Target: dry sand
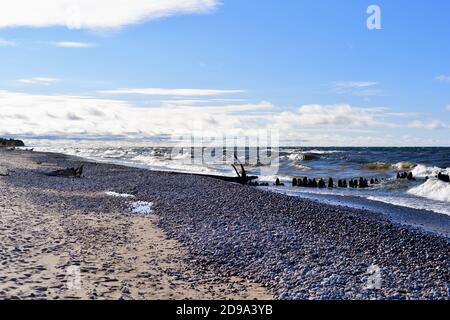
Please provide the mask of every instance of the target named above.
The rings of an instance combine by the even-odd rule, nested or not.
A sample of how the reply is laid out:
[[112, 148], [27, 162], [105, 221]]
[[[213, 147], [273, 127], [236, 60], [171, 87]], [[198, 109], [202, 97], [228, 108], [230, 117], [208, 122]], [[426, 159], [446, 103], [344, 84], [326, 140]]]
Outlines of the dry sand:
[[[241, 278], [229, 278], [215, 274], [212, 270], [199, 272], [186, 251], [178, 242], [168, 239], [161, 229], [157, 227], [158, 216], [129, 214], [126, 209], [126, 199], [113, 199], [105, 194], [104, 190], [93, 191], [88, 188], [74, 188], [73, 192], [66, 186], [75, 183], [73, 179], [48, 177], [39, 172], [57, 168], [52, 160], [47, 163], [41, 154], [39, 162], [30, 152], [0, 150], [0, 172], [4, 174], [9, 172], [9, 176], [0, 175], [0, 298], [35, 299], [245, 299], [270, 299], [273, 295], [264, 287]], [[50, 185], [52, 188], [38, 186], [41, 181], [43, 186]]]

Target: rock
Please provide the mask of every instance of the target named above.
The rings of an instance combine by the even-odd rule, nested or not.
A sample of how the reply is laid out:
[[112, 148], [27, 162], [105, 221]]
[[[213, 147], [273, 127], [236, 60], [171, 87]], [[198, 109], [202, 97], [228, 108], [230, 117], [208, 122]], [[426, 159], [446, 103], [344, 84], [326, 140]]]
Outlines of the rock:
[[25, 146], [24, 142], [20, 140], [8, 139], [0, 138], [0, 147], [23, 147]]
[[450, 176], [447, 174], [443, 174], [440, 172], [439, 171], [437, 178], [441, 181], [445, 182], [450, 183]]

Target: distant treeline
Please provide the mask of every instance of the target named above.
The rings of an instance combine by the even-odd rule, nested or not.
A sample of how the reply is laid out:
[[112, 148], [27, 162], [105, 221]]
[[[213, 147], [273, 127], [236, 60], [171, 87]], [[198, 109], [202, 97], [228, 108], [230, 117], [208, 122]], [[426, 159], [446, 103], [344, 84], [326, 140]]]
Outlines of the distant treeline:
[[8, 139], [0, 138], [0, 147], [21, 147], [25, 146], [24, 142], [20, 140], [10, 139]]

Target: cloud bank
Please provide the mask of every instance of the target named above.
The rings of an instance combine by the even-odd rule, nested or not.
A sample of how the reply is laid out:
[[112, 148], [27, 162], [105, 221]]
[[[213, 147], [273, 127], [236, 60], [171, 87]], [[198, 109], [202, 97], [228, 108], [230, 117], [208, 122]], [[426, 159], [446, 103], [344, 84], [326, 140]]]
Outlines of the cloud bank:
[[[157, 137], [167, 137], [191, 135], [208, 137], [215, 137], [225, 134], [229, 136], [252, 136], [270, 129], [278, 131], [284, 145], [347, 145], [424, 145], [438, 142], [421, 140], [419, 130], [450, 129], [449, 125], [439, 121], [419, 121], [404, 123], [405, 115], [396, 115], [385, 108], [361, 108], [346, 104], [326, 105], [304, 105], [293, 111], [288, 112], [279, 110], [269, 102], [263, 101], [254, 103], [230, 99], [202, 98], [200, 105], [198, 100], [179, 100], [176, 95], [170, 100], [155, 100], [155, 106], [138, 105], [125, 100], [100, 98], [91, 96], [55, 95], [23, 93], [24, 92], [0, 91], [0, 136], [15, 136], [32, 138], [47, 137], [62, 139], [130, 139], [134, 141], [153, 140]], [[411, 135], [398, 136], [396, 128], [402, 128], [409, 131]], [[400, 119], [400, 124], [394, 120]]]
[[60, 26], [75, 29], [115, 29], [159, 18], [181, 14], [204, 13], [215, 9], [219, 4], [219, 0], [100, 0], [43, 0], [37, 1], [22, 0], [0, 1], [0, 28], [17, 27], [34, 27], [39, 28]]

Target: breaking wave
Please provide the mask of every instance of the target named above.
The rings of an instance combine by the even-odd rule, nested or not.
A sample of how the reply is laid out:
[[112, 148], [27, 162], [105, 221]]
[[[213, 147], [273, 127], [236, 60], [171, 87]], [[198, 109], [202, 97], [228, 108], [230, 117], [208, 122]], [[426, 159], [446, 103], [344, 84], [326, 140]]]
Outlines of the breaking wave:
[[432, 200], [450, 202], [450, 184], [439, 180], [435, 178], [430, 178], [424, 183], [420, 185], [409, 190], [408, 193], [416, 196], [421, 197], [427, 198]]

